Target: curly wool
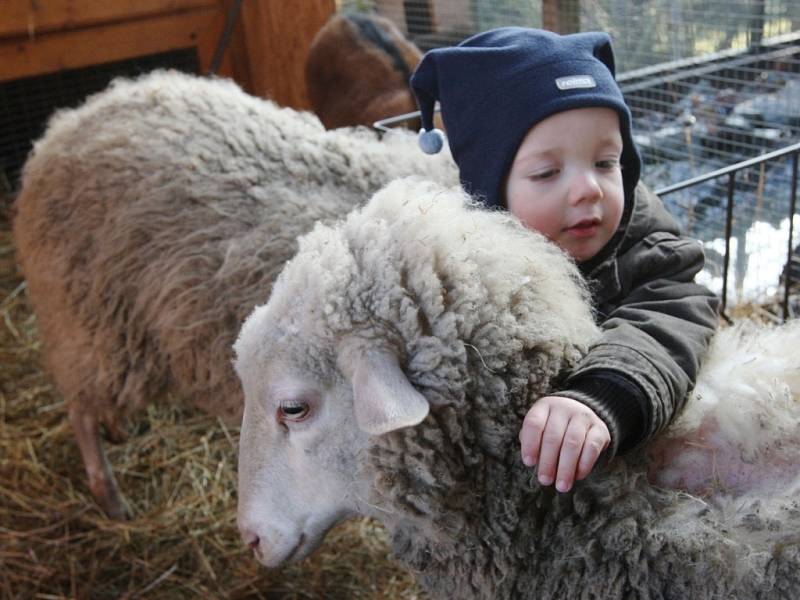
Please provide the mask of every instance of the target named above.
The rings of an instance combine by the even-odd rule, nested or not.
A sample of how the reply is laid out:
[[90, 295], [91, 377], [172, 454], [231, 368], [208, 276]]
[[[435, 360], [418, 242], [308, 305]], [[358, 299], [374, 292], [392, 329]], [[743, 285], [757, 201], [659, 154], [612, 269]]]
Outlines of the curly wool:
[[532, 471], [520, 461], [517, 437], [523, 416], [531, 402], [551, 389], [597, 334], [575, 267], [555, 247], [502, 214], [464, 210], [465, 195], [424, 182], [405, 180], [392, 183], [336, 228], [320, 227], [301, 239], [299, 253], [282, 272], [269, 305], [297, 328], [304, 348], [299, 354], [318, 366], [302, 366], [324, 378], [335, 372], [335, 341], [356, 334], [368, 344], [385, 346], [397, 355], [408, 379], [430, 402], [430, 414], [421, 424], [377, 437], [361, 460], [361, 476], [372, 482], [372, 504], [389, 530], [395, 552], [436, 598], [709, 598], [795, 598], [800, 588], [800, 511], [795, 500], [785, 497], [773, 499], [769, 513], [781, 519], [781, 533], [758, 533], [752, 522], [761, 507], [750, 500], [735, 514], [678, 491], [655, 488], [646, 479], [644, 464], [619, 460], [563, 495], [539, 486]]
[[213, 413], [238, 419], [242, 408], [241, 390], [231, 367], [231, 347], [240, 324], [256, 303], [265, 301], [284, 262], [296, 251], [296, 237], [310, 229], [315, 221], [335, 219], [366, 200], [373, 191], [400, 174], [420, 173], [452, 183], [458, 179], [449, 160], [434, 161], [419, 152], [414, 135], [394, 132], [381, 142], [366, 128], [326, 132], [316, 118], [245, 94], [229, 80], [200, 78], [175, 72], [156, 72], [134, 80], [119, 80], [78, 108], [56, 113], [25, 166], [14, 229], [19, 258], [39, 324], [48, 366], [66, 400], [87, 404], [107, 423], [167, 391], [175, 392]]

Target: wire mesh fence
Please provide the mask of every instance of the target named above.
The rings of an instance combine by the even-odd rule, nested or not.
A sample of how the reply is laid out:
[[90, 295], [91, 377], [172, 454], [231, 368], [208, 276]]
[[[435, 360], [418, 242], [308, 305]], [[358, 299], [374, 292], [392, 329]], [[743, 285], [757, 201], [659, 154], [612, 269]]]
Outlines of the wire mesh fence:
[[[697, 223], [703, 224], [702, 231], [711, 236], [706, 241], [706, 270], [699, 276], [700, 280], [721, 292], [723, 312], [730, 305], [728, 301], [732, 294], [741, 299], [745, 288], [766, 290], [771, 301], [767, 303], [773, 318], [782, 320], [797, 316], [800, 305], [800, 261], [797, 254], [800, 249], [792, 243], [793, 233], [800, 223], [797, 213], [797, 195], [798, 161], [800, 157], [800, 141], [786, 147], [656, 190], [668, 206], [682, 218], [684, 228], [694, 235]], [[768, 223], [762, 212], [766, 178], [765, 174], [768, 169], [788, 171], [789, 185], [776, 192], [777, 203], [784, 206], [784, 212], [778, 223]], [[713, 203], [684, 204], [688, 210], [675, 210], [675, 202], [693, 190], [698, 191], [701, 199], [713, 198]], [[742, 197], [748, 199], [748, 193], [740, 194], [742, 188], [757, 197], [758, 203], [742, 205]], [[716, 201], [724, 186], [725, 192], [724, 206]], [[758, 177], [755, 190], [751, 190], [755, 169]], [[742, 223], [750, 223], [750, 228], [743, 228]], [[709, 188], [717, 193], [708, 195]], [[785, 262], [781, 263], [781, 253]]]
[[[338, 0], [339, 10], [374, 12], [390, 18], [423, 50], [458, 42], [479, 31], [506, 25], [541, 27], [563, 33], [593, 30], [606, 30], [614, 41], [618, 79], [634, 117], [634, 135], [645, 162], [644, 179], [652, 188], [660, 188], [800, 141], [800, 0], [637, 0], [357, 0]], [[786, 260], [789, 224], [790, 169], [785, 158], [743, 170], [737, 175], [731, 249], [733, 256], [728, 295], [730, 303], [769, 301], [780, 287], [779, 277]], [[665, 202], [691, 235], [703, 240], [709, 260], [703, 279], [714, 291], [722, 291], [720, 267], [725, 235], [723, 214], [727, 194], [725, 182], [713, 181], [665, 197]]]
[[423, 50], [459, 41], [474, 33], [499, 26], [510, 25], [541, 27], [562, 33], [592, 30], [605, 30], [614, 38], [620, 71], [625, 72], [666, 62], [692, 58], [730, 50], [743, 50], [760, 44], [765, 40], [798, 31], [800, 27], [800, 3], [794, 0], [606, 0], [336, 0], [339, 10], [375, 12], [392, 19]]
[[138, 57], [131, 59], [15, 80], [0, 82], [0, 196], [4, 193], [10, 193], [18, 187], [20, 171], [34, 141], [42, 135], [48, 119], [56, 109], [77, 106], [90, 94], [98, 92], [105, 88], [113, 78], [121, 76], [133, 77], [157, 68], [171, 68], [192, 73], [199, 71], [196, 53], [193, 49], [182, 49], [168, 52]]

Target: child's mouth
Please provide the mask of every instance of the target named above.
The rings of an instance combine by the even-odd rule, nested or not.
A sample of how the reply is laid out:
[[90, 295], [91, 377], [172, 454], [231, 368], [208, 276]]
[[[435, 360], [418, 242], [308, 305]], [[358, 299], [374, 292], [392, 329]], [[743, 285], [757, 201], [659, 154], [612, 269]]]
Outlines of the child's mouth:
[[600, 219], [596, 218], [582, 220], [566, 228], [565, 231], [571, 235], [578, 238], [586, 238], [594, 236], [598, 229], [600, 223]]

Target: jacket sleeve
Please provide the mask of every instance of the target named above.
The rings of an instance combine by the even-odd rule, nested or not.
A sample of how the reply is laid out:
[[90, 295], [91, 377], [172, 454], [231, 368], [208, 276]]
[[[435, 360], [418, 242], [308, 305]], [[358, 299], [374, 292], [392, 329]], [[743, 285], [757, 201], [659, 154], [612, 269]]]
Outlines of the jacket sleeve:
[[617, 275], [619, 290], [616, 296], [598, 306], [600, 324], [603, 331], [599, 339], [573, 371], [562, 390], [554, 394], [573, 398], [590, 406], [608, 425], [612, 438], [607, 457], [646, 441], [670, 422], [683, 403], [693, 385], [710, 340], [718, 325], [719, 299], [706, 288], [694, 282], [694, 277], [703, 268], [704, 256], [699, 241], [658, 230], [643, 238], [617, 258]]

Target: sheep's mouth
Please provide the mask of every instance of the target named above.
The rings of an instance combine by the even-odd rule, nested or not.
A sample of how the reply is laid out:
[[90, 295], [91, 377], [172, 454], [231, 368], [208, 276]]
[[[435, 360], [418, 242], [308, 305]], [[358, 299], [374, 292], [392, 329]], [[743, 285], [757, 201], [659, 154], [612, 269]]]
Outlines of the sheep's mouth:
[[279, 568], [288, 563], [298, 561], [308, 555], [313, 547], [309, 548], [305, 534], [301, 533], [295, 545], [287, 552], [281, 555], [276, 555], [265, 552], [259, 544], [251, 545], [256, 560], [264, 566], [268, 568]]
[[308, 553], [308, 551], [303, 552], [306, 539], [305, 533], [301, 533], [296, 545], [289, 553], [282, 562], [287, 563], [293, 562], [301, 559], [305, 557]]
[[281, 562], [286, 563], [301, 561], [315, 551], [320, 545], [329, 531], [338, 524], [342, 520], [334, 518], [329, 521], [312, 524], [302, 530], [295, 546], [286, 556]]
[[[287, 550], [283, 549], [279, 554], [274, 554], [264, 551], [259, 544], [253, 547], [256, 560], [266, 567], [271, 568], [278, 568], [286, 564], [301, 561], [314, 552], [319, 546], [329, 531], [338, 524], [339, 520], [333, 519], [329, 522], [312, 524], [309, 528], [307, 523], [301, 528], [293, 546]], [[267, 549], [271, 546], [267, 544]]]

